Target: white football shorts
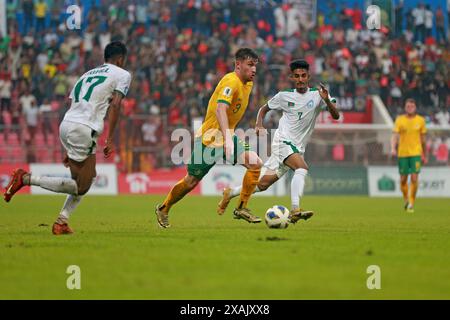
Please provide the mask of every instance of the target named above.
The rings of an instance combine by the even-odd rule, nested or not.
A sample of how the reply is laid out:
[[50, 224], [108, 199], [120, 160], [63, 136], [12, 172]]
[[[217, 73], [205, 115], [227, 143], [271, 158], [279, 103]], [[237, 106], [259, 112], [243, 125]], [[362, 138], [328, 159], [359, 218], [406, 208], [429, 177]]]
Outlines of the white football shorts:
[[69, 158], [75, 161], [80, 162], [84, 161], [90, 154], [95, 154], [96, 150], [97, 140], [98, 135], [94, 130], [87, 126], [83, 124], [67, 121], [62, 121], [59, 128], [60, 132], [60, 139], [67, 153]]
[[287, 172], [288, 172], [290, 168], [284, 164], [284, 160], [288, 157], [294, 153], [298, 153], [303, 156], [303, 153], [299, 151], [299, 149], [292, 142], [283, 140], [283, 141], [278, 140], [274, 139], [271, 146], [271, 155], [268, 160], [264, 163], [263, 174], [264, 175], [266, 171], [267, 173], [267, 169], [272, 171], [276, 173], [276, 175], [280, 178]]

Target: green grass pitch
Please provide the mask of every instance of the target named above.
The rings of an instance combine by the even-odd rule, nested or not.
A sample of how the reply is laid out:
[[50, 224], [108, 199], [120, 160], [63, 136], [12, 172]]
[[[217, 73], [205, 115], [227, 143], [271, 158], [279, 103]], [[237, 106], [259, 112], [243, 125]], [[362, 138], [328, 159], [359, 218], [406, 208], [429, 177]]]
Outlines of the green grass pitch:
[[[306, 196], [303, 200], [303, 207], [317, 211], [314, 217], [283, 230], [269, 230], [264, 223], [253, 225], [241, 220], [232, 220], [231, 207], [223, 217], [215, 213], [218, 197], [188, 196], [172, 209], [171, 229], [161, 229], [157, 226], [153, 210], [156, 203], [162, 200], [163, 196], [86, 196], [70, 220], [75, 235], [55, 237], [50, 233], [51, 226], [64, 200], [61, 196], [17, 196], [8, 204], [0, 203], [0, 299], [296, 299], [450, 299], [450, 199], [417, 199], [415, 214], [408, 214], [402, 210], [402, 200], [364, 197]], [[251, 207], [261, 218], [267, 208], [276, 204], [289, 205], [289, 198], [252, 198]], [[69, 265], [78, 265], [81, 270], [81, 290], [68, 290], [65, 284], [70, 275], [65, 272]], [[375, 264], [381, 269], [381, 289], [369, 290], [366, 285], [368, 277], [367, 267]]]

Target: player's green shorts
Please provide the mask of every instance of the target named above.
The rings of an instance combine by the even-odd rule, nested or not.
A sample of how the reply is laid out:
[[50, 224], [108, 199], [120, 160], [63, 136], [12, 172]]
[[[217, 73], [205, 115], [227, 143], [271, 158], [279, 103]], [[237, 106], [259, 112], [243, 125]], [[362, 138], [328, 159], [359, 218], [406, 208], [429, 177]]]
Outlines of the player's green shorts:
[[407, 175], [415, 173], [420, 173], [421, 166], [422, 164], [421, 160], [421, 156], [414, 156], [410, 157], [399, 157], [398, 160], [398, 164], [400, 175]]
[[[197, 178], [202, 179], [216, 163], [220, 159], [226, 160], [225, 159], [224, 147], [209, 147], [203, 144], [201, 138], [195, 138], [194, 143], [194, 149], [191, 155], [190, 161], [187, 167], [188, 174]], [[250, 150], [250, 146], [236, 136], [233, 136], [234, 147], [234, 151], [232, 157], [233, 165], [235, 165], [239, 156], [243, 153]]]

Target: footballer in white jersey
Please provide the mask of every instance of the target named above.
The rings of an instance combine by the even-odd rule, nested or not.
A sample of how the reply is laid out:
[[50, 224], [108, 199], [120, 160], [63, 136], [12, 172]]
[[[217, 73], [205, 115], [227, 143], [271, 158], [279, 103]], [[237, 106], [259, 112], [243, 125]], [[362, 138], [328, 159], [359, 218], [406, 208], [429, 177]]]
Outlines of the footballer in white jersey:
[[18, 169], [14, 171], [4, 194], [5, 201], [9, 202], [13, 195], [25, 185], [34, 185], [55, 192], [68, 194], [63, 207], [53, 226], [52, 232], [56, 235], [69, 234], [73, 232], [68, 225], [68, 218], [81, 200], [82, 196], [87, 193], [96, 175], [96, 166], [95, 150], [97, 142], [97, 137], [103, 132], [103, 122], [109, 108], [109, 130], [103, 151], [105, 158], [109, 157], [113, 151], [113, 134], [118, 121], [122, 99], [127, 93], [131, 80], [131, 76], [129, 72], [123, 69], [127, 54], [127, 47], [119, 41], [110, 42], [105, 48], [104, 53], [105, 64], [88, 71], [79, 78], [70, 94], [71, 105], [60, 125], [60, 140], [66, 151], [66, 156], [63, 162], [65, 166], [70, 168], [72, 178], [66, 178], [46, 176], [35, 176], [22, 169]]
[[123, 96], [126, 96], [131, 82], [131, 76], [129, 72], [116, 65], [110, 63], [106, 63], [102, 65], [90, 70], [80, 77], [74, 86], [70, 94], [71, 104], [70, 108], [66, 113], [63, 120], [66, 121], [83, 124], [89, 127], [100, 135], [103, 130], [104, 119], [108, 109], [112, 93], [116, 91]]
[[[282, 111], [282, 117], [280, 118], [278, 127], [274, 135], [271, 148], [272, 152], [271, 156], [263, 166], [276, 172], [279, 178], [290, 169], [284, 162], [291, 154], [296, 153], [303, 155], [305, 151], [307, 143], [315, 125], [317, 117], [321, 111], [325, 109], [326, 105], [317, 88], [308, 88], [305, 93], [300, 93], [295, 89], [291, 89], [279, 92], [272, 98], [268, 101], [266, 110], [275, 110]], [[331, 102], [335, 103], [335, 99], [328, 97]]]
[[[283, 113], [273, 139], [271, 156], [264, 165], [264, 172], [260, 178], [255, 192], [264, 191], [275, 182], [290, 169], [295, 172], [291, 182], [291, 205], [290, 222], [295, 223], [301, 219], [307, 220], [313, 215], [313, 211], [305, 211], [300, 208], [300, 199], [303, 194], [304, 184], [307, 173], [308, 167], [303, 157], [308, 140], [313, 131], [317, 117], [321, 111], [327, 109], [335, 120], [339, 118], [339, 113], [336, 107], [336, 100], [331, 98], [326, 88], [321, 84], [319, 88], [309, 88], [309, 82], [310, 78], [309, 65], [305, 60], [296, 60], [290, 63], [290, 79], [295, 85], [294, 89], [279, 92], [264, 105], [259, 110], [256, 123], [256, 131], [258, 135], [266, 131], [263, 125], [263, 119], [270, 110], [278, 110]], [[223, 197], [218, 206], [225, 209], [229, 201], [240, 191], [240, 187], [226, 188], [223, 193]]]

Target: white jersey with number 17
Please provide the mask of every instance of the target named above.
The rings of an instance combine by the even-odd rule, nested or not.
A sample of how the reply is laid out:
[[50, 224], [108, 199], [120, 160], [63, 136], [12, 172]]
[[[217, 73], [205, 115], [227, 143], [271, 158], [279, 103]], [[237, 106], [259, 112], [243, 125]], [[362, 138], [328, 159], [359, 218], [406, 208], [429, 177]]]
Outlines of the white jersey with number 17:
[[126, 96], [131, 82], [131, 76], [129, 72], [113, 64], [106, 63], [90, 70], [80, 77], [70, 93], [71, 103], [70, 109], [66, 113], [64, 117], [65, 121], [80, 123], [88, 126], [99, 134], [103, 131], [104, 119], [108, 109], [111, 97], [113, 92], [117, 91]]
[[[279, 121], [279, 124], [274, 136], [274, 141], [287, 141], [294, 144], [298, 148], [301, 153], [304, 153], [308, 140], [314, 128], [317, 116], [327, 106], [321, 97], [317, 88], [309, 88], [304, 94], [299, 93], [296, 89], [292, 89], [279, 92], [267, 102], [268, 107], [273, 110], [282, 110], [283, 114]], [[329, 97], [332, 102], [336, 102], [334, 98]]]

